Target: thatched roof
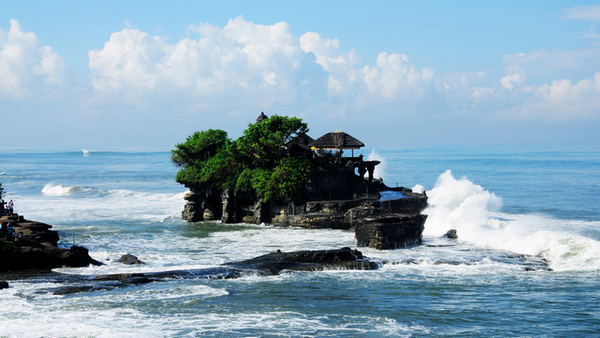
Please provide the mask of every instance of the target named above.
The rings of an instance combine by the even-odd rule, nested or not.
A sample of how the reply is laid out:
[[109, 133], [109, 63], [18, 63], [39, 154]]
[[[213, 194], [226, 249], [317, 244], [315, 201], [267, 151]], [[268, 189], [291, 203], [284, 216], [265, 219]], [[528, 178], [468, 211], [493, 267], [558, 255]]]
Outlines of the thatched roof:
[[262, 112], [261, 111], [261, 116], [260, 114], [256, 120], [257, 123], [261, 122], [266, 119], [268, 119], [268, 116]]
[[314, 141], [308, 144], [309, 147], [321, 148], [330, 149], [358, 149], [365, 146], [361, 141], [344, 132], [339, 132], [330, 132], [326, 134]]
[[309, 146], [307, 145], [314, 141], [311, 137], [307, 135], [303, 135], [296, 139], [296, 140], [288, 142], [286, 146], [291, 153], [305, 152], [309, 152], [311, 151]]

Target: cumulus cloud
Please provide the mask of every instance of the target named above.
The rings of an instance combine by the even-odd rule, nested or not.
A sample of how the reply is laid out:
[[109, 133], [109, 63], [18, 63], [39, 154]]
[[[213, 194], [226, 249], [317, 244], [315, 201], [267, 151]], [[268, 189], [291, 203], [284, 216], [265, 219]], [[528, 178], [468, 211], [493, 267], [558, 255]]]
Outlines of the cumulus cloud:
[[340, 41], [337, 39], [328, 39], [322, 38], [320, 34], [313, 32], [307, 32], [299, 38], [300, 48], [306, 53], [312, 53], [316, 58], [316, 63], [321, 66], [323, 70], [329, 74], [327, 83], [327, 87], [331, 95], [337, 95], [345, 91], [349, 91], [354, 88], [357, 84], [360, 85], [361, 76], [359, 66], [361, 59], [359, 55], [352, 48], [349, 52], [340, 51]]
[[515, 74], [508, 75], [502, 78], [501, 79], [500, 81], [503, 87], [507, 89], [512, 90], [514, 84], [519, 85], [523, 83], [524, 79], [519, 73]]
[[[188, 37], [172, 42], [162, 36], [155, 36], [130, 26], [112, 34], [102, 49], [89, 51], [90, 86], [94, 91], [92, 105], [98, 103], [120, 104], [114, 97], [122, 96], [126, 102], [141, 105], [160, 105], [176, 101], [191, 110], [201, 108], [208, 111], [227, 111], [233, 114], [252, 107], [268, 110], [274, 104], [299, 114], [299, 105], [306, 111], [318, 111], [345, 117], [347, 112], [376, 108], [395, 113], [406, 107], [420, 114], [452, 115], [458, 112], [465, 117], [476, 111], [502, 112], [507, 118], [562, 120], [600, 118], [600, 73], [589, 76], [600, 69], [600, 47], [593, 45], [586, 49], [572, 50], [542, 50], [503, 56], [505, 71], [501, 76], [492, 76], [484, 72], [438, 74], [429, 68], [417, 68], [408, 55], [382, 51], [374, 61], [365, 63], [352, 47], [344, 49], [338, 39], [325, 38], [315, 32], [308, 32], [296, 38], [286, 22], [264, 25], [246, 21], [240, 16], [219, 27], [206, 23], [189, 26]], [[67, 64], [50, 46], [41, 46], [35, 33], [24, 32], [17, 20], [12, 20], [9, 32], [0, 31], [0, 95], [14, 99], [28, 98], [42, 86], [46, 88], [67, 85]], [[572, 10], [571, 17], [578, 18], [584, 14]]]
[[426, 68], [420, 71], [416, 70], [416, 67], [409, 63], [409, 58], [407, 55], [394, 53], [390, 54], [384, 52], [379, 54], [376, 61], [376, 67], [365, 66], [363, 69], [365, 75], [364, 80], [368, 88], [371, 93], [376, 93], [389, 100], [392, 100], [400, 97], [409, 98], [419, 98], [424, 94], [424, 90], [423, 86], [433, 78], [433, 70]]
[[65, 62], [50, 46], [40, 46], [36, 33], [24, 32], [19, 22], [14, 19], [10, 21], [11, 27], [6, 34], [0, 28], [0, 95], [15, 99], [22, 99], [29, 96], [33, 88], [45, 85], [61, 85], [66, 82], [67, 74], [67, 67]]
[[158, 77], [155, 64], [164, 56], [165, 43], [158, 37], [152, 37], [148, 34], [135, 29], [126, 28], [119, 32], [113, 33], [101, 51], [89, 51], [89, 67], [96, 73], [92, 80], [92, 84], [95, 90], [102, 91], [110, 88], [117, 90], [124, 87], [153, 89]]
[[512, 108], [506, 111], [510, 115], [515, 115], [520, 118], [527, 119], [531, 119], [542, 118], [554, 121], [566, 121], [582, 119], [596, 119], [600, 118], [600, 72], [591, 77], [573, 84], [570, 79], [555, 80], [548, 84], [539, 85], [526, 87], [521, 89], [521, 95], [526, 98], [522, 104], [516, 105]]
[[375, 66], [360, 66], [361, 59], [352, 48], [349, 52], [340, 51], [340, 43], [338, 39], [324, 39], [318, 33], [310, 32], [300, 37], [300, 46], [305, 53], [313, 53], [316, 57], [316, 62], [329, 74], [328, 83], [328, 88], [331, 94], [336, 95], [343, 92], [357, 94], [361, 94], [365, 91], [373, 95], [391, 101], [399, 99], [407, 99], [420, 98], [425, 92], [424, 87], [433, 77], [433, 70], [426, 68], [418, 71], [414, 65], [410, 64], [408, 55], [403, 54], [382, 52], [378, 55]]
[[273, 89], [284, 95], [293, 95], [292, 82], [294, 72], [300, 69], [301, 54], [297, 39], [291, 34], [289, 25], [283, 22], [272, 25], [261, 25], [246, 21], [241, 17], [231, 20], [223, 29], [206, 23], [189, 27], [189, 33], [200, 35], [197, 39], [185, 38], [172, 45], [158, 36], [153, 36], [135, 29], [126, 28], [119, 32], [113, 33], [103, 49], [89, 52], [89, 67], [93, 72], [92, 83], [94, 89], [98, 92], [126, 90], [130, 93], [144, 94], [177, 90], [187, 92], [193, 96], [209, 99], [222, 94], [232, 94], [236, 92], [255, 93]]

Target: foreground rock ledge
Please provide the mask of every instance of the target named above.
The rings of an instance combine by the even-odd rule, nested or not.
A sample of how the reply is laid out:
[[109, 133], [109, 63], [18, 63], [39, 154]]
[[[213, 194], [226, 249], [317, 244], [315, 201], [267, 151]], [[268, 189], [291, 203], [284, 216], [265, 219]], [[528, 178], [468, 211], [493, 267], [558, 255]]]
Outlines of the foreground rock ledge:
[[91, 264], [96, 265], [102, 264], [90, 257], [87, 249], [79, 246], [71, 246], [69, 249], [65, 248], [59, 248], [57, 245], [59, 238], [57, 231], [50, 230], [52, 226], [44, 223], [26, 220], [21, 217], [8, 218], [7, 216], [0, 218], [1, 222], [10, 222], [14, 228], [16, 234], [22, 233], [22, 239], [17, 242], [10, 242], [10, 247], [0, 252], [0, 272], [7, 271], [13, 271], [33, 269], [51, 269], [61, 267], [85, 267]]
[[278, 251], [243, 261], [225, 263], [218, 267], [195, 270], [180, 270], [150, 273], [118, 274], [102, 275], [94, 277], [94, 281], [119, 281], [129, 284], [148, 282], [164, 278], [192, 278], [225, 279], [237, 278], [247, 275], [270, 276], [279, 274], [283, 271], [310, 271], [333, 270], [374, 270], [380, 267], [380, 263], [365, 259], [360, 251], [345, 247], [340, 249], [285, 252]]

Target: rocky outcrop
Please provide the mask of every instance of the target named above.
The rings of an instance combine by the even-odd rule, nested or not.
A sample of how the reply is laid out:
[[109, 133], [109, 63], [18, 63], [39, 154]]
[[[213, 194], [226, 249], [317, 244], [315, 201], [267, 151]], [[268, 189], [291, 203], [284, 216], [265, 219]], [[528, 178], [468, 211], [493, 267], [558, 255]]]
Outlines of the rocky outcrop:
[[116, 281], [125, 282], [129, 284], [136, 283], [148, 282], [166, 278], [192, 278], [225, 279], [237, 278], [248, 275], [270, 276], [279, 274], [283, 271], [315, 271], [336, 269], [341, 270], [371, 270], [379, 268], [380, 263], [366, 259], [359, 250], [346, 247], [339, 249], [284, 252], [279, 251], [242, 261], [225, 263], [218, 267], [192, 270], [180, 270], [151, 273], [146, 273], [99, 275], [94, 278], [95, 281]]
[[380, 181], [367, 180], [355, 174], [352, 168], [343, 167], [312, 173], [307, 177], [303, 191], [303, 198], [291, 198], [269, 203], [247, 193], [236, 191], [218, 191], [205, 186], [187, 186], [191, 190], [185, 197], [187, 203], [182, 214], [183, 219], [192, 222], [218, 220], [224, 223], [248, 223], [259, 224], [263, 223], [284, 226], [296, 226], [310, 228], [328, 228], [350, 230], [357, 229], [360, 225], [360, 231], [356, 231], [358, 246], [367, 246], [379, 249], [392, 249], [421, 243], [421, 235], [426, 218], [421, 212], [427, 207], [427, 196], [405, 188], [389, 188]]
[[264, 275], [272, 275], [279, 274], [282, 270], [301, 271], [313, 271], [329, 269], [370, 270], [378, 268], [379, 264], [365, 259], [360, 251], [346, 247], [335, 250], [323, 250], [284, 252], [279, 251], [247, 260], [243, 261], [224, 264], [241, 269], [250, 269]]
[[139, 260], [136, 256], [129, 254], [125, 254], [119, 258], [118, 262], [122, 263], [126, 265], [139, 265], [144, 264], [143, 262]]
[[422, 234], [427, 216], [420, 214], [384, 214], [360, 219], [355, 229], [357, 244], [360, 247], [369, 247], [381, 250], [386, 249], [394, 249], [422, 243]]
[[102, 264], [90, 257], [87, 249], [82, 247], [73, 245], [69, 249], [63, 248], [59, 248], [57, 244], [59, 237], [57, 232], [50, 230], [52, 226], [44, 223], [25, 220], [22, 218], [11, 218], [3, 217], [0, 221], [11, 225], [14, 229], [15, 233], [21, 235], [18, 240], [8, 241], [4, 241], [3, 249], [0, 253], [0, 271], [35, 269], [49, 269], [66, 266], [69, 267], [83, 267], [91, 264], [98, 265]]

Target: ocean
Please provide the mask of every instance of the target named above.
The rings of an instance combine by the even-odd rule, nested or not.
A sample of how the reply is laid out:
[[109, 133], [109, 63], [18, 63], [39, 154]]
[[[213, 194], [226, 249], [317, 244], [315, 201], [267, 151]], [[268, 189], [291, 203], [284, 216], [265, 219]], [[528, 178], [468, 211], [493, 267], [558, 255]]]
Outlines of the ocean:
[[[249, 274], [237, 279], [174, 278], [146, 284], [60, 295], [52, 291], [69, 283], [65, 276], [164, 271], [207, 268], [280, 250], [285, 251], [355, 247], [354, 233], [341, 230], [289, 228], [252, 224], [188, 223], [181, 220], [186, 188], [173, 181], [178, 169], [170, 162], [169, 152], [125, 152], [91, 151], [57, 152], [0, 152], [0, 180], [5, 190], [5, 200], [13, 199], [16, 212], [28, 219], [51, 224], [61, 237], [60, 246], [80, 245], [89, 249], [91, 256], [105, 265], [80, 268], [58, 268], [49, 273], [0, 275], [0, 280], [8, 280], [11, 288], [0, 290], [0, 337], [435, 337], [600, 337], [600, 147], [506, 146], [454, 146], [365, 150], [365, 157], [382, 161], [374, 174], [391, 187], [402, 186], [426, 191], [430, 201], [422, 245], [387, 251], [359, 248], [366, 257], [381, 262], [381, 268], [373, 271], [336, 270], [313, 272], [289, 272], [267, 277]], [[145, 265], [129, 266], [117, 262], [126, 253], [137, 256]], [[457, 229], [458, 240], [442, 238], [448, 229]]]

